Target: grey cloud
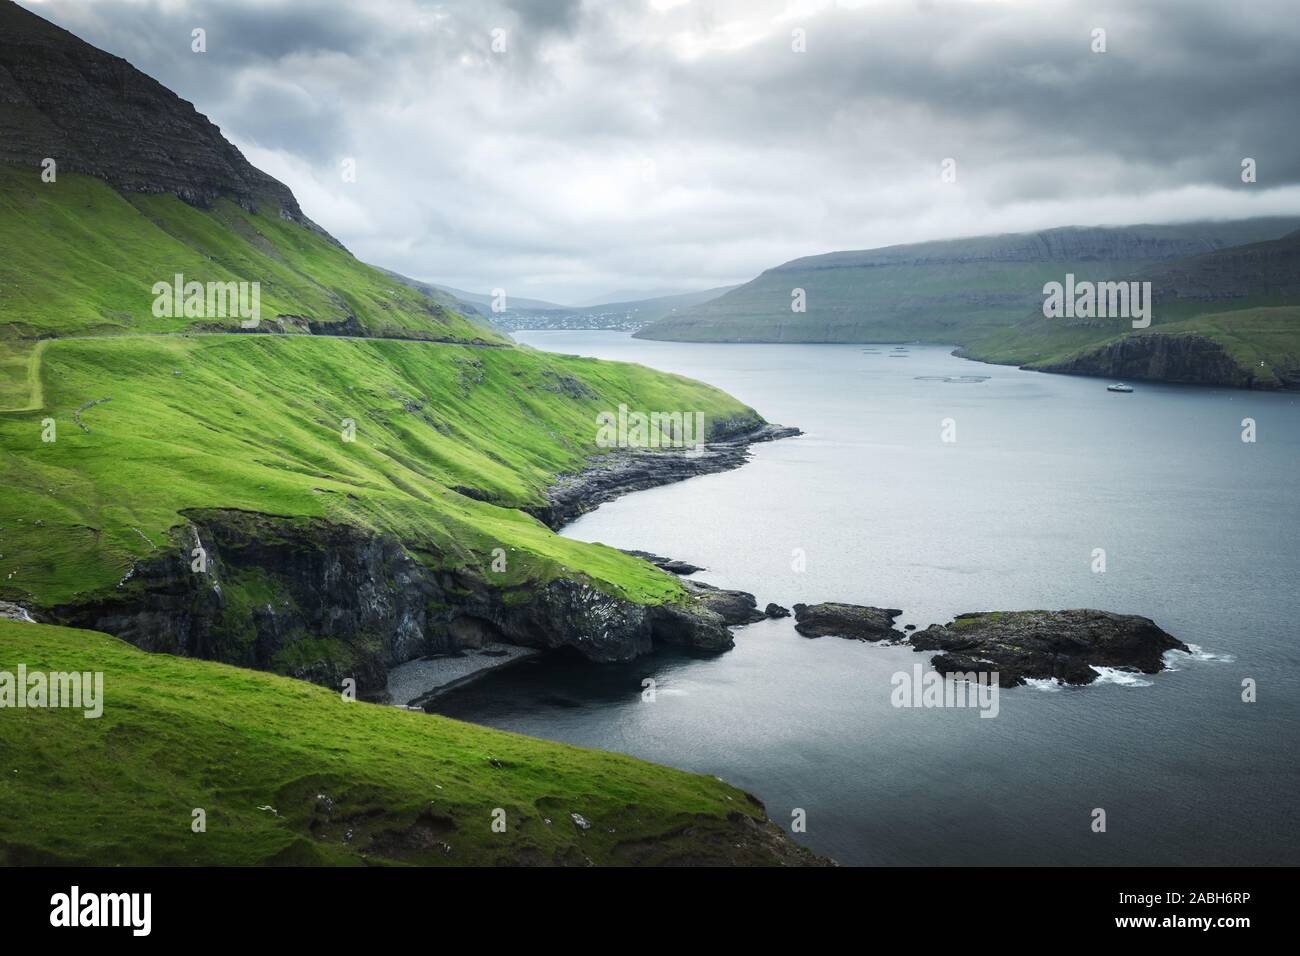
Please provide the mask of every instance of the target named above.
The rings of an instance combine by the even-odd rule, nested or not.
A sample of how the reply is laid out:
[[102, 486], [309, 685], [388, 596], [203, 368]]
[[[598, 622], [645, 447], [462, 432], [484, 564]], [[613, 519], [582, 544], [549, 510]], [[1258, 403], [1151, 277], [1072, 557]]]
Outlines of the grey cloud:
[[[155, 0], [52, 0], [32, 8], [156, 76], [209, 115], [254, 159], [294, 188], [307, 211], [365, 259], [468, 289], [510, 284], [518, 295], [579, 300], [613, 287], [696, 288], [741, 281], [790, 257], [843, 248], [1090, 221], [1300, 212], [1300, 145], [1293, 104], [1300, 85], [1300, 28], [1284, 0], [1235, 5], [1209, 1], [872, 0], [823, 4], [798, 17], [777, 0], [701, 0], [681, 5], [640, 0], [489, 0], [437, 3], [408, 0], [189, 3]], [[938, 163], [949, 155], [959, 161], [960, 189], [938, 186]], [[1242, 187], [1238, 166], [1245, 155], [1259, 160], [1260, 184]], [[209, 29], [209, 55], [190, 54], [189, 30], [199, 24]], [[362, 172], [355, 184], [339, 183], [337, 162], [356, 155]], [[1093, 27], [1107, 29], [1108, 53], [1088, 49]], [[494, 27], [509, 31], [506, 55], [490, 50]], [[807, 30], [807, 53], [789, 49], [795, 27]], [[1205, 209], [1176, 198], [1191, 188], [1204, 197]]]

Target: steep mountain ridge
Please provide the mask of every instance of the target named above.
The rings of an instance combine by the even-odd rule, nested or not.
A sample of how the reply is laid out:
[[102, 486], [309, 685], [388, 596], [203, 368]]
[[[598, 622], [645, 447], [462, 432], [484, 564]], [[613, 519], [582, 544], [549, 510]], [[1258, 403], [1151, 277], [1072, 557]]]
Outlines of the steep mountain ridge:
[[[518, 863], [810, 861], [753, 803], [719, 781], [364, 703], [339, 703], [344, 680], [363, 697], [383, 698], [387, 668], [423, 656], [478, 647], [486, 639], [574, 649], [594, 660], [626, 660], [673, 640], [717, 652], [732, 645], [724, 616], [693, 600], [677, 578], [623, 551], [562, 538], [535, 516], [552, 512], [551, 486], [625, 451], [598, 443], [597, 415], [622, 407], [700, 413], [704, 434], [738, 440], [764, 424], [754, 411], [706, 384], [636, 366], [530, 351], [357, 259], [303, 216], [289, 189], [254, 169], [192, 107], [121, 61], [0, 0], [0, 505], [0, 618], [73, 622], [76, 631], [0, 619], [0, 657], [76, 670], [111, 670], [115, 685], [100, 722], [43, 709], [4, 723], [3, 748], [24, 770], [0, 784], [0, 862], [19, 863]], [[262, 319], [209, 312], [213, 286], [260, 288]], [[513, 798], [511, 838], [496, 841], [468, 821]], [[182, 310], [160, 308], [155, 286], [209, 287]], [[214, 659], [327, 684], [325, 689], [136, 648]], [[192, 806], [214, 808], [204, 849], [186, 843]], [[455, 782], [455, 803], [431, 812], [431, 773]], [[243, 781], [213, 793], [212, 773]], [[57, 159], [57, 177], [41, 177], [42, 158]], [[88, 629], [111, 629], [135, 648]], [[516, 767], [520, 788], [501, 789]]]
[[[626, 659], [652, 649], [651, 636], [721, 649], [731, 645], [724, 623], [695, 610], [676, 579], [633, 557], [560, 538], [535, 516], [550, 513], [549, 485], [621, 450], [597, 447], [597, 413], [619, 407], [699, 410], [707, 422], [701, 438], [742, 436], [764, 424], [757, 414], [708, 386], [645, 369], [538, 355], [393, 276], [364, 264], [301, 218], [286, 187], [253, 196], [268, 182], [186, 104], [129, 67], [17, 8], [5, 6], [5, 20], [17, 27], [0, 50], [0, 67], [27, 84], [57, 86], [56, 116], [99, 111], [106, 96], [146, 114], [155, 129], [199, 127], [203, 157], [228, 160], [233, 179], [207, 161], [137, 150], [119, 136], [104, 142], [105, 178], [65, 170], [46, 182], [35, 167], [0, 163], [0, 321], [0, 438], [4, 445], [0, 592], [38, 615], [123, 634], [139, 644], [333, 681], [341, 671], [352, 672], [367, 693], [381, 695], [387, 668], [422, 654], [452, 651], [490, 629], [508, 639], [575, 646], [595, 659]], [[239, 316], [157, 310], [153, 286], [256, 282], [269, 318], [245, 329]], [[223, 541], [231, 577], [189, 576], [186, 541], [201, 525], [188, 515], [264, 515], [255, 535], [219, 516], [206, 524], [205, 537]], [[319, 569], [352, 567], [353, 591], [399, 592], [394, 576], [417, 581], [406, 605], [341, 594]], [[157, 161], [176, 191], [132, 192], [132, 171]], [[564, 594], [543, 607], [565, 581], [601, 612], [585, 625]], [[483, 559], [499, 547], [513, 552], [508, 573], [488, 574]], [[41, 141], [56, 125], [26, 124]], [[294, 547], [258, 547], [258, 534]], [[78, 135], [99, 138], [93, 123]], [[46, 115], [27, 104], [21, 116]]]
[[308, 224], [289, 188], [251, 165], [222, 135], [220, 129], [178, 96], [124, 60], [98, 49], [9, 0], [0, 0], [0, 130], [0, 161], [37, 168], [47, 158], [55, 159], [59, 171], [80, 172], [102, 179], [123, 192], [170, 193], [203, 208], [225, 195], [251, 211], [264, 201], [274, 204], [281, 215], [301, 224]]

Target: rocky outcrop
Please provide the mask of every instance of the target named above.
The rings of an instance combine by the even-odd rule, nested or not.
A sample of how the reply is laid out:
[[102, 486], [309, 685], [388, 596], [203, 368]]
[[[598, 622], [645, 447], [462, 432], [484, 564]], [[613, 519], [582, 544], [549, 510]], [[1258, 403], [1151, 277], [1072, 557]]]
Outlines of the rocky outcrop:
[[794, 604], [795, 628], [798, 633], [806, 637], [834, 636], [865, 641], [896, 640], [902, 638], [902, 633], [894, 629], [893, 624], [895, 618], [902, 614], [901, 610], [832, 602], [814, 605]]
[[682, 582], [688, 593], [693, 596], [697, 604], [719, 615], [728, 626], [739, 626], [763, 620], [765, 615], [757, 610], [757, 601], [753, 594], [737, 590], [722, 589], [702, 582], [686, 580]]
[[421, 657], [499, 642], [538, 649], [569, 648], [597, 662], [628, 661], [663, 643], [716, 652], [734, 646], [723, 601], [718, 590], [709, 600], [645, 607], [605, 593], [581, 580], [557, 579], [539, 586], [502, 587], [465, 571], [450, 571], [418, 560], [395, 538], [344, 525], [223, 510], [187, 512], [188, 524], [173, 530], [173, 546], [139, 561], [113, 591], [87, 595], [67, 604], [33, 610], [40, 621], [105, 631], [145, 649], [276, 671], [334, 687], [351, 677], [363, 696], [382, 695], [389, 668]]
[[1238, 363], [1222, 344], [1204, 335], [1187, 332], [1130, 334], [1099, 347], [1073, 356], [1063, 361], [1029, 366], [1040, 371], [1093, 376], [1123, 380], [1140, 380], [1246, 388], [1258, 387], [1275, 388], [1279, 382], [1271, 377], [1257, 377], [1251, 369]]
[[[557, 579], [541, 585], [506, 587], [466, 570], [447, 570], [436, 560], [420, 561], [395, 537], [318, 520], [293, 519], [229, 510], [186, 511], [187, 524], [172, 530], [172, 546], [138, 561], [115, 589], [36, 611], [39, 620], [104, 631], [147, 649], [279, 672], [334, 687], [351, 677], [362, 695], [383, 697], [389, 669], [420, 658], [498, 643], [541, 649], [570, 649], [595, 662], [625, 662], [665, 644], [718, 653], [735, 645], [729, 627], [764, 619], [753, 595], [685, 580], [685, 601], [646, 606], [613, 596], [580, 579]], [[748, 418], [715, 423], [713, 434], [719, 438], [693, 456], [667, 449], [626, 456], [616, 453], [564, 485], [545, 512], [554, 526], [626, 491], [741, 465], [750, 443], [799, 433]], [[683, 575], [699, 568], [661, 558], [656, 563]]]
[[0, 620], [8, 620], [29, 623], [35, 623], [27, 609], [20, 605], [9, 601], [0, 601]]
[[126, 192], [171, 193], [196, 206], [208, 206], [223, 195], [250, 209], [269, 202], [283, 216], [311, 227], [288, 187], [253, 167], [207, 118], [196, 112], [194, 107], [122, 59], [99, 50], [8, 0], [0, 0], [0, 143], [0, 162], [29, 166], [34, 177], [39, 176], [44, 158], [56, 160], [58, 172], [77, 172], [97, 177]]
[[969, 673], [998, 672], [1000, 687], [1024, 684], [1027, 678], [1049, 678], [1069, 684], [1087, 685], [1099, 677], [1093, 666], [1157, 673], [1164, 668], [1163, 654], [1171, 650], [1189, 651], [1187, 646], [1144, 617], [1086, 609], [1069, 610], [971, 613], [960, 615], [947, 625], [934, 625], [908, 637], [915, 649], [944, 651], [932, 659], [932, 666], [941, 673]]
[[1187, 646], [1144, 617], [1087, 609], [1049, 611], [985, 612], [960, 614], [951, 622], [908, 634], [892, 628], [900, 610], [831, 602], [815, 605], [794, 604], [797, 632], [808, 637], [837, 636], [865, 641], [887, 640], [911, 644], [917, 651], [943, 651], [930, 662], [939, 673], [997, 673], [1000, 687], [1024, 684], [1027, 679], [1053, 679], [1070, 684], [1089, 684], [1098, 678], [1097, 666], [1156, 674], [1165, 667], [1164, 654], [1171, 650], [1189, 651]]
[[631, 549], [620, 549], [624, 553], [648, 562], [664, 570], [677, 575], [689, 575], [707, 569], [680, 560], [668, 558], [649, 552]]
[[753, 418], [713, 423], [709, 442], [693, 448], [615, 449], [604, 455], [592, 457], [580, 472], [559, 476], [548, 490], [548, 504], [543, 507], [526, 509], [552, 528], [558, 529], [580, 515], [626, 493], [675, 482], [696, 476], [730, 470], [741, 466], [748, 458], [750, 444], [800, 435], [800, 429], [769, 424]]

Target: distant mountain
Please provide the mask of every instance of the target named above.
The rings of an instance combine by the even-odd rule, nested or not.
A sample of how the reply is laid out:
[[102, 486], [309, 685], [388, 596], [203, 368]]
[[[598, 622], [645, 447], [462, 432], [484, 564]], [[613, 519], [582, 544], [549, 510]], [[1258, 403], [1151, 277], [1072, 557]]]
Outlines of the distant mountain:
[[1134, 330], [1127, 319], [1047, 319], [1038, 308], [1006, 328], [989, 333], [961, 350], [966, 357], [1051, 371], [1121, 378], [1262, 388], [1300, 387], [1300, 231], [1278, 239], [1248, 244], [1152, 265], [1125, 278], [1151, 283], [1152, 321], [1150, 329]]
[[679, 288], [660, 288], [652, 289], [638, 288], [628, 288], [608, 290], [601, 294], [593, 296], [586, 296], [580, 301], [572, 303], [573, 308], [585, 308], [624, 302], [636, 302], [692, 294]]
[[491, 323], [485, 311], [474, 304], [455, 295], [447, 289], [416, 279], [398, 273], [380, 266], [371, 267], [387, 275], [397, 282], [422, 293], [443, 307], [455, 311], [471, 320], [490, 327]]
[[493, 316], [495, 326], [510, 331], [529, 329], [611, 329], [635, 331], [646, 325], [674, 315], [680, 311], [715, 299], [734, 288], [730, 286], [692, 292], [680, 293], [646, 299], [606, 303], [583, 307], [559, 307], [544, 309], [528, 309], [513, 301], [511, 311]]
[[633, 331], [686, 308], [712, 300], [736, 287], [731, 286], [638, 299], [581, 306], [568, 306], [547, 301], [505, 295], [505, 310], [494, 311], [494, 296], [471, 292], [406, 277], [386, 269], [380, 269], [398, 281], [424, 292], [436, 301], [467, 314], [469, 309], [498, 329], [511, 332], [532, 329], [592, 329]]
[[[505, 300], [505, 312], [524, 311], [540, 311], [565, 310], [569, 307], [548, 301], [515, 296], [506, 291]], [[495, 298], [491, 293], [478, 293], [457, 289], [449, 286], [433, 285], [456, 298], [474, 305], [484, 314], [492, 314], [492, 309]]]
[[[788, 262], [717, 298], [666, 317], [637, 332], [638, 337], [663, 340], [739, 342], [886, 342], [923, 341], [962, 345], [1019, 321], [1028, 311], [1042, 304], [1042, 285], [1073, 272], [1080, 279], [1104, 279], [1136, 271], [1146, 265], [1282, 236], [1300, 227], [1300, 217], [1119, 227], [1067, 227], [1036, 232], [929, 242], [806, 257]], [[794, 290], [803, 290], [806, 312], [792, 311]]]

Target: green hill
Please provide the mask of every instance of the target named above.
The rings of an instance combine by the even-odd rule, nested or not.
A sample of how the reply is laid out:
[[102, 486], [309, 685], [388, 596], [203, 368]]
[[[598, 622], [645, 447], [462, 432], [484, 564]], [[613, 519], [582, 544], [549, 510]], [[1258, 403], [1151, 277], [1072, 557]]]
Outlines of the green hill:
[[[816, 862], [766, 821], [758, 802], [715, 778], [655, 766], [629, 757], [554, 744], [434, 716], [341, 699], [341, 695], [302, 682], [227, 666], [145, 653], [105, 634], [0, 620], [0, 669], [12, 672], [21, 661], [30, 672], [100, 672], [103, 676], [102, 717], [86, 720], [81, 709], [5, 709], [0, 720], [0, 864], [84, 865], [543, 864], [780, 864]], [[194, 832], [195, 809], [204, 811], [205, 832]], [[492, 829], [496, 810], [504, 811], [505, 832]]]
[[[757, 414], [711, 386], [641, 367], [533, 352], [358, 259], [303, 215], [289, 189], [254, 168], [193, 107], [133, 68], [4, 0], [0, 0], [0, 392], [0, 599], [56, 628], [0, 620], [0, 669], [103, 670], [107, 702], [99, 721], [66, 711], [6, 709], [0, 721], [0, 858], [10, 863], [439, 863], [800, 862], [806, 859], [741, 793], [715, 780], [341, 698], [336, 689], [349, 678], [363, 697], [382, 698], [390, 666], [495, 640], [573, 649], [595, 660], [628, 659], [670, 641], [719, 650], [731, 641], [720, 616], [695, 605], [675, 577], [615, 549], [565, 539], [545, 525], [551, 484], [615, 450], [598, 446], [597, 414], [618, 410], [700, 412], [708, 434], [735, 435], [763, 423]], [[240, 314], [159, 314], [155, 285], [259, 283], [262, 321], [246, 331]], [[185, 658], [204, 658], [306, 679], [333, 689]], [[191, 808], [208, 809], [208, 834], [190, 833]], [[497, 806], [512, 820], [505, 836], [489, 828]], [[57, 176], [44, 179], [42, 157], [57, 157]]]
[[43, 337], [179, 331], [185, 329], [240, 330], [239, 315], [192, 318], [155, 316], [153, 286], [160, 281], [171, 285], [179, 272], [187, 282], [259, 282], [262, 321], [256, 331], [405, 337], [445, 341], [502, 342], [501, 337], [359, 261], [328, 235], [281, 215], [281, 207], [265, 203], [253, 212], [224, 196], [208, 209], [192, 207], [173, 194], [123, 193], [90, 176], [65, 171], [54, 183], [42, 183], [39, 169], [0, 165], [0, 304], [0, 336], [24, 341]]
[[[675, 578], [616, 550], [562, 539], [533, 516], [547, 511], [547, 486], [612, 449], [597, 447], [597, 414], [620, 408], [700, 411], [709, 431], [761, 424], [757, 414], [710, 386], [639, 367], [546, 355], [516, 346], [357, 261], [326, 236], [265, 209], [255, 214], [221, 198], [208, 210], [192, 208], [175, 196], [122, 194], [88, 175], [66, 174], [55, 185], [0, 165], [0, 207], [28, 209], [25, 227], [3, 220], [12, 240], [30, 250], [6, 263], [6, 292], [0, 302], [0, 482], [0, 595], [59, 621], [107, 629], [147, 646], [333, 681], [341, 674], [357, 677], [367, 692], [379, 692], [387, 667], [423, 653], [455, 650], [459, 597], [476, 594], [475, 616], [503, 636], [526, 632], [546, 644], [586, 641], [572, 609], [544, 605], [563, 581], [630, 608], [686, 601]], [[198, 535], [242, 535], [241, 513], [267, 516], [251, 536], [306, 535], [320, 565], [365, 552], [357, 540], [338, 550], [338, 528], [380, 543], [418, 571], [387, 569], [381, 587], [399, 595], [383, 613], [322, 633], [319, 615], [301, 605], [327, 599], [301, 590], [325, 577], [319, 568], [284, 567], [284, 554], [251, 556], [241, 564], [178, 580], [144, 571], [185, 567]], [[211, 324], [128, 315], [155, 267], [165, 276], [193, 259], [195, 275], [241, 256], [281, 276], [267, 297], [279, 310], [312, 319], [292, 334], [230, 334]], [[337, 301], [348, 301], [350, 337], [323, 334], [317, 319]], [[589, 649], [593, 656], [624, 658], [649, 648], [639, 637], [634, 645]], [[220, 607], [206, 607], [199, 581], [220, 591]], [[41, 310], [11, 303], [38, 301], [46, 288], [55, 302]], [[138, 209], [164, 210], [168, 232]], [[488, 571], [498, 548], [510, 556], [503, 570]], [[87, 324], [97, 314], [118, 317], [106, 326]]]
[[1151, 283], [1153, 312], [1151, 328], [1134, 331], [1128, 319], [1045, 319], [1039, 310], [970, 343], [959, 353], [979, 360], [1051, 371], [1122, 378], [1259, 388], [1300, 387], [1300, 232], [1279, 239], [1242, 245], [1153, 265], [1123, 279]]
[[[1280, 218], [1218, 223], [1116, 227], [1069, 227], [1038, 232], [911, 244], [856, 252], [839, 252], [792, 260], [713, 300], [682, 311], [640, 330], [637, 337], [676, 341], [874, 343], [920, 341], [964, 346], [1012, 325], [1041, 304], [1044, 283], [1063, 280], [1066, 273], [1094, 281], [1128, 274], [1154, 263], [1281, 236], [1300, 227], [1300, 219]], [[807, 312], [792, 312], [792, 290], [804, 289]]]

